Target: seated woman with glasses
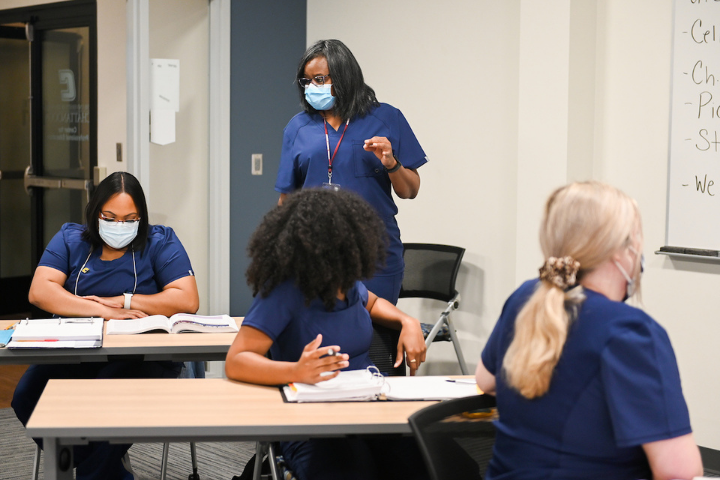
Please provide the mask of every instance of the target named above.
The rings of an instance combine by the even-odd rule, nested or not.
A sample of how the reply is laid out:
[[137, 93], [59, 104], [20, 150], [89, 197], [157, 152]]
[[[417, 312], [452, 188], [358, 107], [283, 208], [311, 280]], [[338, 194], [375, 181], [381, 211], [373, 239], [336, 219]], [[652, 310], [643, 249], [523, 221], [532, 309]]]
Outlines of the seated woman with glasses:
[[291, 119], [285, 129], [280, 164], [275, 186], [280, 195], [279, 204], [290, 193], [301, 188], [326, 186], [354, 191], [374, 207], [384, 223], [389, 239], [386, 264], [373, 278], [363, 280], [367, 288], [393, 304], [397, 303], [404, 271], [403, 250], [399, 229], [395, 216], [399, 212], [392, 195], [393, 190], [400, 199], [416, 198], [420, 187], [420, 178], [417, 169], [427, 162], [427, 157], [402, 113], [391, 105], [379, 103], [372, 88], [365, 83], [362, 71], [351, 51], [340, 40], [320, 40], [307, 49], [300, 61], [296, 75], [297, 86], [303, 111]]
[[[398, 364], [406, 356], [412, 372], [425, 360], [425, 346], [419, 322], [364, 287], [360, 280], [371, 277], [384, 256], [384, 226], [368, 204], [351, 192], [320, 189], [308, 189], [289, 196], [284, 203], [267, 214], [249, 242], [248, 251], [252, 261], [246, 274], [255, 298], [227, 355], [226, 372], [228, 378], [257, 384], [274, 385], [298, 382], [315, 384], [335, 377], [340, 369], [359, 370], [372, 365], [369, 350], [373, 335], [372, 323], [378, 323], [401, 332], [396, 360]], [[281, 450], [289, 467], [300, 480], [339, 479], [427, 478], [424, 463], [414, 439], [393, 437], [366, 439], [360, 437], [349, 439], [316, 439], [281, 443]], [[329, 355], [331, 349], [342, 354]]]
[[[157, 314], [170, 316], [176, 313], [195, 313], [199, 306], [199, 296], [192, 268], [187, 254], [172, 228], [148, 224], [148, 211], [142, 187], [133, 175], [123, 172], [116, 172], [104, 179], [95, 190], [86, 208], [85, 225], [66, 223], [49, 243], [34, 274], [29, 294], [30, 302], [43, 310], [62, 317], [101, 317], [107, 319], [131, 319]], [[34, 365], [28, 368], [15, 390], [12, 405], [19, 420], [26, 424], [48, 380], [59, 378], [176, 378], [179, 374], [183, 363], [171, 362], [118, 361], [103, 363], [88, 363], [69, 365]], [[133, 478], [120, 463], [129, 446], [100, 442], [74, 448], [77, 479], [110, 479]]]
[[475, 375], [481, 390], [496, 395], [499, 418], [493, 455], [485, 479], [656, 479], [689, 479], [703, 474], [699, 451], [694, 441], [674, 353], [666, 331], [646, 313], [623, 302], [640, 291], [643, 242], [640, 215], [636, 202], [621, 191], [599, 182], [574, 183], [555, 191], [547, 201], [540, 231], [540, 244], [546, 260], [537, 279], [526, 282], [510, 296], [485, 347]]

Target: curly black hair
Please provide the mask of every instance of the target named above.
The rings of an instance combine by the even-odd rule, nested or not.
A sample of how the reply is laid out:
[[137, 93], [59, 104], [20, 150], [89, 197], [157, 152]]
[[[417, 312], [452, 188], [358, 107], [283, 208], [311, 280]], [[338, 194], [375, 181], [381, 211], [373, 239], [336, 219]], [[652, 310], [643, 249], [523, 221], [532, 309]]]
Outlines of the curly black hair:
[[251, 263], [246, 273], [248, 284], [253, 288], [253, 297], [259, 293], [265, 297], [282, 282], [293, 279], [302, 292], [308, 305], [314, 298], [320, 298], [329, 311], [334, 308], [338, 292], [347, 292], [357, 280], [371, 278], [377, 267], [384, 263], [387, 240], [386, 229], [374, 209], [358, 195], [345, 190], [335, 191], [327, 189], [305, 189], [287, 196], [282, 204], [267, 213], [251, 238], [247, 248]]

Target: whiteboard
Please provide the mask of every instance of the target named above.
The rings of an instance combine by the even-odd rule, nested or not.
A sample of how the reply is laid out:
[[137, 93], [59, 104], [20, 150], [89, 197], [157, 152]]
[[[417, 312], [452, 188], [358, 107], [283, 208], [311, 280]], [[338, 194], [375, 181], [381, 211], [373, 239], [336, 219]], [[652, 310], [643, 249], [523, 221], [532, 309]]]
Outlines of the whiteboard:
[[720, 250], [720, 0], [675, 0], [673, 43], [668, 190], [666, 245], [674, 246]]

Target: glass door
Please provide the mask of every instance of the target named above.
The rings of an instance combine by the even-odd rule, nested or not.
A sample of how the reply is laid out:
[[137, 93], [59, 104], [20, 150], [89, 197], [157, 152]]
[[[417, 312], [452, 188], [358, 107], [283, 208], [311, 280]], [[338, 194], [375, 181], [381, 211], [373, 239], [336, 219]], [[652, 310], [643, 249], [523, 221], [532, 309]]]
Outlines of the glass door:
[[30, 194], [42, 196], [41, 212], [42, 222], [42, 250], [65, 222], [83, 223], [83, 214], [92, 185], [91, 179], [94, 160], [91, 156], [90, 138], [91, 132], [89, 56], [89, 26], [48, 30], [38, 32], [40, 63], [40, 93], [38, 127], [40, 138], [35, 144], [42, 147], [25, 176], [25, 184]]
[[23, 179], [25, 170], [31, 162], [30, 43], [26, 38], [25, 25], [21, 23], [0, 26], [0, 121], [0, 314], [8, 315], [30, 311], [27, 295], [33, 271], [31, 259], [32, 234], [31, 217], [31, 200], [24, 190]]
[[0, 316], [13, 317], [21, 315], [46, 316], [44, 312], [33, 310], [26, 301], [32, 275], [46, 245], [65, 222], [83, 223], [83, 213], [93, 186], [92, 182], [93, 170], [97, 163], [97, 88], [95, 10], [95, 0], [78, 0], [0, 12], [0, 157], [0, 309]]

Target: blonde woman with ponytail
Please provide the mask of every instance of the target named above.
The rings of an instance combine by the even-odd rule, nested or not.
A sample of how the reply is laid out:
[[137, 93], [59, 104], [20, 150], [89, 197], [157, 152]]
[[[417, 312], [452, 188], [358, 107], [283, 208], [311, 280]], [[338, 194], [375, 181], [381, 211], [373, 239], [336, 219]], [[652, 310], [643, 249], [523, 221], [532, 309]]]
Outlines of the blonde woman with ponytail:
[[641, 310], [623, 303], [628, 297], [640, 295], [643, 241], [640, 216], [636, 201], [614, 187], [596, 182], [573, 183], [555, 191], [548, 199], [540, 229], [540, 243], [545, 260], [537, 279], [526, 282], [510, 296], [483, 352], [475, 377], [482, 390], [497, 396], [499, 415], [495, 450], [485, 479], [655, 479], [690, 479], [703, 473], [700, 455], [694, 442], [673, 349], [664, 328]]

